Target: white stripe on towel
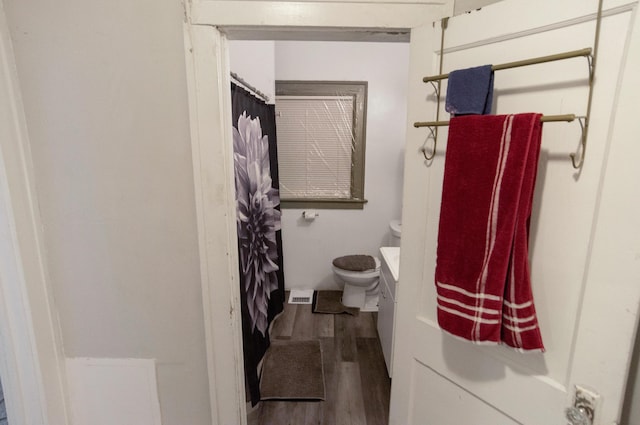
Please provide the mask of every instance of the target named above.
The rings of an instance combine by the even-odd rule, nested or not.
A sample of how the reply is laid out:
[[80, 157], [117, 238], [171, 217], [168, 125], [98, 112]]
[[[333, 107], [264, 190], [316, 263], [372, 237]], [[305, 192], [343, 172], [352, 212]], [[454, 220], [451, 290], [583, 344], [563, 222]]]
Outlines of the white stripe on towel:
[[524, 318], [519, 318], [505, 314], [503, 314], [503, 318], [504, 318], [514, 323], [523, 323], [528, 322], [535, 319], [535, 315], [532, 315], [528, 317]]
[[528, 331], [536, 329], [538, 327], [537, 324], [532, 325], [527, 327], [522, 328], [518, 327], [513, 327], [509, 325], [505, 324], [503, 324], [504, 328], [508, 329], [514, 332], [519, 333]]
[[450, 309], [441, 305], [437, 305], [439, 309], [451, 314], [459, 316], [478, 323], [491, 324], [499, 324], [500, 322], [499, 320], [487, 319], [471, 316], [453, 309]]
[[504, 303], [508, 308], [515, 309], [520, 309], [529, 307], [532, 305], [532, 301], [531, 300], [524, 303], [520, 304], [511, 303], [505, 299], [504, 302]]
[[[471, 306], [459, 301], [445, 297], [441, 295], [437, 295], [437, 299], [440, 301], [443, 301], [447, 303], [456, 305], [465, 309], [473, 311], [480, 312], [480, 310], [477, 306]], [[494, 309], [484, 308], [481, 312], [492, 315], [499, 315], [501, 311]]]
[[469, 297], [480, 299], [486, 299], [494, 301], [502, 301], [501, 297], [495, 295], [480, 293], [474, 293], [452, 285], [447, 284], [440, 282], [436, 282], [438, 286], [444, 289], [450, 290], [465, 295]]
[[[491, 198], [490, 212], [487, 218], [487, 230], [485, 246], [485, 254], [482, 267], [482, 272], [477, 285], [477, 293], [484, 293], [486, 289], [486, 283], [488, 276], [488, 266], [495, 244], [497, 233], [497, 226], [499, 211], [501, 185], [505, 170], [510, 147], [513, 115], [508, 115], [503, 123], [503, 129], [499, 154], [494, 181]], [[478, 326], [474, 325], [476, 339], [478, 339], [480, 330]], [[482, 301], [479, 306], [482, 308]]]

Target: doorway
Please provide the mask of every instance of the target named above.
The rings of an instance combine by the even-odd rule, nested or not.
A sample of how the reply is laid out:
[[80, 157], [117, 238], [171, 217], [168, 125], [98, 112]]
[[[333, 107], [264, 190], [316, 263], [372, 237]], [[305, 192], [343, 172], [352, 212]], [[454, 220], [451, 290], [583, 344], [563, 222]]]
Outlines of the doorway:
[[[211, 349], [208, 359], [212, 410], [222, 423], [245, 423], [245, 405], [244, 374], [241, 366], [242, 350], [239, 315], [237, 242], [235, 238], [235, 222], [233, 170], [229, 168], [232, 156], [231, 143], [211, 143], [212, 141], [231, 140], [230, 104], [228, 94], [230, 81], [227, 37], [237, 39], [296, 39], [357, 41], [367, 37], [407, 37], [411, 28], [436, 20], [445, 13], [440, 4], [399, 4], [391, 6], [383, 4], [323, 3], [331, 12], [328, 17], [306, 3], [298, 6], [296, 18], [292, 20], [282, 14], [282, 10], [270, 9], [269, 5], [255, 3], [255, 20], [235, 6], [246, 10], [245, 4], [230, 2], [224, 12], [217, 10], [214, 4], [207, 2], [194, 6], [191, 25], [186, 26], [185, 36], [191, 122], [197, 209], [200, 232], [200, 245], [203, 293], [205, 308], [205, 322], [208, 344]], [[213, 351], [212, 346], [225, 346], [233, 349], [225, 351]], [[272, 22], [273, 27], [263, 27], [259, 22]], [[232, 385], [218, 386], [217, 382], [227, 382]], [[245, 22], [256, 22], [251, 26], [247, 27]], [[210, 24], [222, 25], [219, 30]], [[206, 167], [201, 158], [207, 158]]]
[[[331, 261], [340, 256], [355, 253], [360, 253], [380, 257], [379, 247], [388, 246], [389, 222], [400, 217], [405, 133], [406, 129], [406, 101], [409, 48], [407, 31], [385, 37], [372, 33], [370, 39], [361, 33], [356, 41], [336, 41], [306, 40], [306, 34], [298, 32], [295, 40], [229, 40], [230, 71], [269, 97], [269, 103], [274, 103], [275, 81], [364, 81], [368, 83], [366, 146], [365, 197], [367, 201], [362, 210], [318, 209], [319, 216], [313, 221], [303, 221], [304, 208], [282, 208], [282, 219], [285, 283], [289, 289], [340, 290], [333, 276]], [[330, 344], [346, 345], [352, 347], [337, 357], [357, 357], [356, 340], [360, 341], [363, 361], [371, 357], [381, 361], [372, 366], [372, 375], [380, 376], [380, 380], [389, 379], [379, 348], [374, 315], [361, 313], [362, 317], [351, 320], [349, 316], [337, 316], [328, 321], [319, 320], [331, 324], [318, 335], [314, 324], [307, 332], [303, 329], [305, 324], [311, 324], [318, 315], [305, 315], [310, 306], [292, 306], [297, 311], [293, 333], [297, 337], [306, 335], [310, 337], [335, 338]], [[386, 395], [382, 384], [378, 392], [375, 385], [370, 387], [377, 395], [366, 395], [365, 402], [345, 398], [339, 402], [357, 407], [349, 410], [356, 414], [368, 415], [369, 420], [387, 421], [388, 406], [382, 414], [375, 409], [388, 405], [389, 390], [387, 382]], [[350, 370], [343, 375], [354, 381], [349, 383], [350, 393], [354, 393], [369, 376], [364, 362], [359, 365], [362, 370]], [[330, 383], [326, 382], [327, 390], [334, 393], [340, 388], [345, 388], [344, 379], [340, 378], [336, 388], [330, 388]], [[364, 319], [367, 325], [350, 329], [349, 322]], [[340, 359], [331, 369], [339, 369], [343, 363]], [[306, 409], [315, 412], [318, 408], [311, 403]], [[326, 404], [341, 405], [328, 398]], [[271, 334], [273, 338], [292, 336]], [[380, 58], [386, 58], [386, 62], [380, 65]], [[335, 422], [325, 417], [326, 423]]]

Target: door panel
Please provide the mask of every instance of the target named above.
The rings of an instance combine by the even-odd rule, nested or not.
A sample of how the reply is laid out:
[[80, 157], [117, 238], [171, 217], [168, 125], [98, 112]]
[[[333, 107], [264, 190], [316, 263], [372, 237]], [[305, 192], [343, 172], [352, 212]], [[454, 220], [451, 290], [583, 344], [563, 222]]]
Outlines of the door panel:
[[[622, 184], [610, 173], [626, 155], [611, 156], [622, 149], [639, 149], [623, 143], [634, 135], [633, 120], [619, 121], [620, 92], [638, 91], [630, 73], [623, 73], [637, 53], [635, 2], [605, 1], [586, 163], [580, 171], [572, 169], [569, 153], [576, 152], [581, 135], [579, 123], [545, 123], [530, 235], [530, 263], [535, 302], [547, 352], [523, 354], [504, 346], [481, 346], [456, 339], [442, 332], [437, 325], [435, 288], [433, 282], [447, 127], [439, 128], [437, 154], [432, 162], [426, 162], [419, 150], [424, 143], [431, 147], [428, 128], [408, 130], [403, 215], [404, 233], [401, 264], [403, 278], [397, 292], [398, 306], [391, 412], [391, 424], [457, 424], [471, 420], [475, 423], [563, 424], [563, 409], [570, 404], [575, 383], [593, 387], [604, 396], [596, 418], [605, 424], [617, 419], [640, 294], [637, 287], [638, 265], [629, 252], [639, 252], [638, 239], [618, 245], [618, 240], [599, 237], [623, 226], [633, 233], [638, 231], [637, 219], [629, 223], [599, 220], [602, 215], [615, 214], [611, 208], [640, 211], [640, 204], [614, 189]], [[445, 35], [444, 72], [490, 63], [496, 64], [593, 46], [597, 2], [574, 0], [564, 2], [507, 0], [450, 20]], [[588, 64], [585, 57], [495, 72], [494, 113], [540, 112], [549, 115], [573, 113], [585, 115], [588, 95]], [[421, 82], [424, 75], [438, 74], [441, 29], [439, 24], [412, 30], [409, 122], [435, 120], [436, 99], [431, 86]], [[454, 406], [466, 397], [478, 401], [464, 404], [465, 408], [448, 415], [446, 406]], [[628, 298], [621, 300], [605, 291], [611, 284]], [[446, 79], [442, 86], [440, 119], [449, 119], [443, 107]], [[628, 174], [640, 182], [637, 167], [629, 167]], [[617, 350], [601, 349], [605, 336]], [[607, 203], [602, 203], [608, 186], [612, 188]], [[594, 365], [607, 370], [606, 374], [593, 372]], [[622, 257], [603, 253], [619, 250]], [[622, 302], [629, 314], [617, 309]], [[495, 420], [496, 411], [505, 418]], [[594, 269], [602, 269], [597, 279]], [[436, 392], [439, 401], [431, 403]]]
[[[446, 423], [469, 424], [469, 419], [467, 412], [471, 410], [478, 412], [476, 421], [472, 425], [516, 425], [517, 423], [501, 412], [479, 399], [472, 393], [467, 391], [454, 382], [444, 377], [425, 365], [415, 362], [414, 367], [415, 374], [413, 393], [426, 395], [419, 403], [413, 403], [412, 419], [410, 423]], [[433, 388], [439, 388], [435, 392]]]
[[[591, 227], [596, 213], [597, 189], [606, 143], [608, 128], [612, 118], [612, 107], [619, 68], [621, 64], [625, 45], [617, 41], [625, 39], [631, 12], [626, 12], [603, 19], [597, 76], [599, 83], [594, 94], [593, 119], [590, 129], [589, 159], [577, 181], [568, 154], [576, 150], [580, 136], [579, 123], [545, 123], [534, 206], [531, 222], [530, 255], [534, 295], [547, 351], [542, 362], [532, 362], [529, 354], [525, 358], [512, 350], [499, 350], [515, 363], [558, 380], [564, 379], [568, 370], [581, 293], [584, 284], [583, 277], [587, 264]], [[585, 58], [567, 60], [496, 72], [495, 78], [495, 113], [540, 112], [548, 114], [585, 113], [588, 93], [588, 64]], [[593, 43], [594, 23], [590, 21], [528, 36], [486, 44], [444, 55], [447, 69], [457, 69], [484, 63], [501, 63], [587, 47]], [[433, 163], [441, 169], [431, 180], [429, 193], [439, 207], [447, 132], [446, 126], [439, 136], [438, 144], [443, 151]], [[435, 299], [426, 291], [424, 315], [435, 321]], [[453, 18], [444, 39], [451, 32], [463, 32], [467, 22], [460, 23]], [[436, 244], [427, 247], [427, 257], [435, 259]], [[432, 232], [437, 233], [439, 211], [435, 211]], [[446, 94], [447, 86], [445, 81], [442, 91]], [[441, 116], [449, 117], [443, 108]], [[472, 15], [462, 17], [466, 22]]]

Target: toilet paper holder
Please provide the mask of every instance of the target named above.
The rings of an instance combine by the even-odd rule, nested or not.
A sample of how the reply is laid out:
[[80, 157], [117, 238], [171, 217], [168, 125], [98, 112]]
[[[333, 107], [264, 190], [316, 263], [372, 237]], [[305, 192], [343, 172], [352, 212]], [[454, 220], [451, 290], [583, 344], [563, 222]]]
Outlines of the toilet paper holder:
[[304, 220], [311, 221], [315, 220], [315, 218], [319, 216], [319, 213], [317, 211], [313, 210], [305, 210], [302, 212], [302, 216]]

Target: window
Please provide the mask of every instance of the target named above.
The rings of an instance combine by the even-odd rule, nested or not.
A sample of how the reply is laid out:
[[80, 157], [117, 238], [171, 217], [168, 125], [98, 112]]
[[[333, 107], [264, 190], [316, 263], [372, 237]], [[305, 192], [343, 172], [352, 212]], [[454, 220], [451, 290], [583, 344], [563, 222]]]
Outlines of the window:
[[321, 208], [362, 209], [365, 202], [364, 190], [365, 134], [367, 82], [280, 81], [276, 81], [276, 125], [281, 205], [285, 208]]

